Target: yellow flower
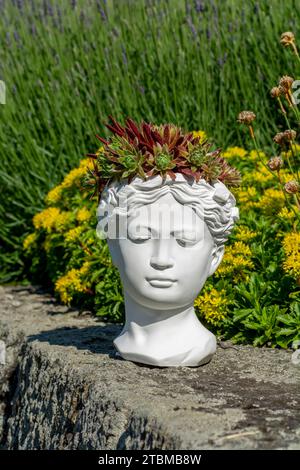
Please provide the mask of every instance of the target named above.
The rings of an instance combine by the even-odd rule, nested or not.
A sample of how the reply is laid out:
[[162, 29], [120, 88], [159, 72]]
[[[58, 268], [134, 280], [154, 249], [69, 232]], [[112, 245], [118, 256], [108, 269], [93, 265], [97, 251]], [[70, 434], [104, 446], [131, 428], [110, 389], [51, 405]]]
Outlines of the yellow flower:
[[288, 183], [287, 182], [295, 179], [295, 176], [286, 169], [282, 169], [280, 174], [281, 176], [282, 184]]
[[257, 233], [253, 231], [252, 231], [246, 226], [239, 225], [237, 228], [235, 235], [235, 237], [238, 241], [247, 242], [251, 241], [253, 239], [257, 236]]
[[[104, 146], [100, 146], [97, 151], [96, 153], [97, 157], [100, 153], [103, 153], [105, 149]], [[204, 131], [200, 131], [198, 132], [202, 132]]]
[[200, 139], [200, 143], [205, 142], [203, 141], [207, 140], [207, 135], [205, 131], [201, 130], [197, 131], [193, 131], [193, 137], [196, 138], [194, 137], [199, 137]]
[[259, 165], [258, 169], [247, 173], [243, 176], [243, 183], [246, 184], [253, 184], [257, 187], [257, 184], [262, 185], [269, 182], [277, 180], [276, 179], [276, 178], [265, 166], [261, 165]]
[[300, 233], [294, 232], [285, 235], [283, 242], [283, 247], [286, 255], [289, 255], [296, 251], [300, 251]]
[[88, 272], [90, 268], [90, 262], [86, 261], [85, 261], [80, 269], [80, 271], [79, 269], [81, 275], [86, 275]]
[[219, 278], [229, 276], [234, 282], [238, 282], [241, 280], [245, 280], [247, 276], [246, 270], [251, 270], [254, 268], [254, 264], [251, 259], [252, 253], [250, 247], [241, 241], [237, 241], [231, 245], [226, 248], [224, 256], [222, 261], [218, 269], [214, 275]]
[[293, 153], [296, 154], [300, 153], [300, 145], [298, 144], [293, 143], [291, 147], [292, 147], [292, 149], [287, 151], [282, 152], [283, 158], [291, 158], [293, 155]]
[[37, 239], [37, 234], [34, 232], [33, 232], [26, 237], [23, 242], [23, 247], [26, 251], [32, 248], [32, 247], [35, 243]]
[[62, 194], [64, 189], [68, 189], [75, 185], [79, 185], [80, 181], [85, 175], [88, 168], [93, 168], [92, 160], [89, 158], [80, 160], [79, 167], [75, 168], [68, 173], [65, 177], [62, 183], [55, 187], [47, 194], [46, 199], [46, 203], [49, 204], [54, 205], [61, 201]]
[[295, 214], [291, 209], [290, 211], [287, 207], [283, 207], [279, 213], [278, 212], [278, 217], [283, 218], [285, 220], [293, 220], [295, 218]]
[[247, 154], [248, 153], [245, 149], [235, 146], [237, 147], [230, 147], [225, 150], [222, 154], [222, 157], [227, 159], [236, 158], [244, 158]]
[[256, 150], [251, 150], [249, 153], [249, 160], [256, 162], [261, 160], [265, 160], [266, 158], [266, 154], [262, 151], [257, 152]]
[[46, 203], [51, 205], [56, 204], [60, 201], [62, 195], [62, 191], [63, 189], [62, 185], [59, 185], [55, 187], [47, 194], [46, 199]]
[[84, 168], [86, 170], [89, 168], [93, 168], [93, 166], [92, 159], [90, 158], [85, 158], [87, 159], [82, 159], [80, 162], [79, 166], [80, 168]]
[[68, 173], [65, 177], [61, 185], [63, 189], [68, 189], [75, 185], [78, 185], [83, 177], [85, 176], [86, 172], [86, 167], [83, 165], [76, 168], [75, 168]]
[[58, 292], [63, 303], [69, 304], [73, 297], [72, 293], [78, 292], [82, 292], [83, 290], [80, 278], [79, 270], [75, 269], [71, 269], [68, 273], [58, 279], [55, 284], [55, 288], [56, 292]]
[[78, 226], [76, 227], [71, 229], [67, 232], [65, 234], [65, 239], [67, 243], [74, 242], [78, 239], [84, 228], [83, 226]]
[[80, 209], [79, 209], [76, 216], [77, 221], [81, 223], [88, 221], [92, 216], [91, 212], [86, 208], [84, 207]]
[[55, 207], [50, 207], [45, 209], [41, 212], [37, 214], [33, 218], [33, 224], [36, 229], [43, 229], [48, 232], [55, 231], [62, 231], [70, 222], [72, 218], [72, 212], [62, 211]]
[[284, 195], [281, 189], [268, 188], [264, 192], [260, 199], [261, 200], [257, 203], [257, 207], [262, 210], [261, 211], [267, 215], [271, 215], [280, 211], [285, 204], [285, 200]]
[[91, 264], [87, 261], [85, 261], [80, 269], [72, 269], [58, 279], [55, 284], [55, 290], [59, 295], [62, 302], [66, 304], [70, 304], [75, 294], [85, 292], [90, 283], [84, 284], [83, 278], [88, 272]]
[[300, 145], [298, 144], [292, 144], [292, 147], [295, 153], [300, 152]]
[[284, 271], [292, 276], [298, 281], [300, 277], [300, 233], [294, 232], [292, 233], [288, 233], [284, 238], [282, 244], [286, 258], [283, 263], [283, 267]]
[[223, 157], [230, 160], [230, 159], [234, 158], [245, 159], [249, 160], [253, 162], [256, 162], [266, 158], [265, 152], [261, 151], [260, 150], [258, 154], [256, 150], [251, 150], [250, 152], [240, 147], [236, 146], [234, 147], [230, 147], [225, 150], [222, 154]]
[[48, 231], [49, 232], [55, 227], [56, 221], [60, 213], [59, 209], [55, 207], [50, 207], [45, 209], [41, 212], [37, 214], [33, 217], [33, 224], [36, 229], [44, 229]]
[[65, 230], [70, 224], [72, 220], [72, 212], [66, 211], [61, 211], [56, 221], [55, 227], [58, 232], [61, 232]]
[[257, 202], [256, 202], [258, 195], [256, 188], [251, 186], [247, 188], [232, 188], [233, 195], [234, 194], [237, 198], [239, 204], [240, 204], [242, 209], [249, 209], [255, 207], [256, 207]]
[[73, 298], [74, 293], [79, 293], [85, 291], [81, 281], [80, 274], [81, 276], [80, 270], [73, 268], [64, 275], [57, 280], [55, 284], [55, 290], [60, 296], [62, 303], [69, 304]]
[[199, 295], [195, 300], [194, 305], [196, 309], [204, 318], [207, 322], [216, 325], [222, 320], [226, 317], [227, 312], [228, 302], [226, 298], [226, 294], [225, 290], [219, 291], [213, 288], [207, 290], [202, 294]]

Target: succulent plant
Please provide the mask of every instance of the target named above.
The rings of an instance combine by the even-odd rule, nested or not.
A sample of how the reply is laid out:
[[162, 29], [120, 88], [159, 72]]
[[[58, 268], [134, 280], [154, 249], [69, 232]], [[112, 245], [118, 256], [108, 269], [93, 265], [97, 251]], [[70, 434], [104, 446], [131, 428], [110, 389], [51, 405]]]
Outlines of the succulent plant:
[[87, 155], [94, 159], [94, 167], [87, 176], [85, 186], [96, 186], [96, 191], [99, 196], [106, 183], [116, 178], [131, 180], [134, 176], [139, 176], [144, 179], [159, 174], [164, 178], [168, 176], [174, 180], [177, 172], [198, 180], [202, 178], [209, 182], [219, 180], [228, 185], [238, 185], [240, 181], [240, 173], [220, 157], [221, 149], [211, 151], [211, 144], [207, 141], [201, 142], [200, 136], [195, 137], [192, 132], [186, 133], [180, 128], [172, 124], [160, 125], [159, 126], [143, 122], [139, 125], [131, 119], [127, 119], [124, 126], [120, 125], [114, 118], [110, 117], [110, 123], [106, 125], [113, 135], [109, 141], [96, 135], [103, 145], [102, 151]]

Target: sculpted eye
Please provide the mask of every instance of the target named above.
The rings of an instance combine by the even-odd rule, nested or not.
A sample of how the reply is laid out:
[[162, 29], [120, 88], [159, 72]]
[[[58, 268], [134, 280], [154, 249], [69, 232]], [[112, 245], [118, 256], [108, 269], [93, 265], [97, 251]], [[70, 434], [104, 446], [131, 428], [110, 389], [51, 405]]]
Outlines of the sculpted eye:
[[128, 230], [128, 239], [134, 243], [139, 244], [143, 243], [145, 242], [151, 238], [151, 234], [149, 230], [142, 230], [144, 231], [138, 230]]
[[192, 246], [196, 244], [199, 240], [196, 239], [194, 240], [180, 239], [176, 238], [177, 243], [181, 246], [184, 247]]
[[145, 242], [151, 238], [149, 237], [137, 237], [133, 238], [129, 237], [129, 238], [133, 243], [140, 244]]
[[191, 231], [185, 231], [183, 232], [181, 231], [176, 232], [173, 235], [179, 245], [183, 247], [187, 247], [192, 246], [199, 242], [201, 237], [196, 233]]

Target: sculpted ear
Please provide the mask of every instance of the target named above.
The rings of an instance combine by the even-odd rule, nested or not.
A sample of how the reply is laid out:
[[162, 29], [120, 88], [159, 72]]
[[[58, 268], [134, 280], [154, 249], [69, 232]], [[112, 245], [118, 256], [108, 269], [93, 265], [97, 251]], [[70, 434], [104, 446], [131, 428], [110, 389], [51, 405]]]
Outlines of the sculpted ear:
[[224, 255], [225, 247], [224, 245], [220, 246], [216, 246], [216, 244], [212, 252], [212, 258], [210, 267], [208, 273], [208, 277], [210, 276], [216, 271], [220, 264]]

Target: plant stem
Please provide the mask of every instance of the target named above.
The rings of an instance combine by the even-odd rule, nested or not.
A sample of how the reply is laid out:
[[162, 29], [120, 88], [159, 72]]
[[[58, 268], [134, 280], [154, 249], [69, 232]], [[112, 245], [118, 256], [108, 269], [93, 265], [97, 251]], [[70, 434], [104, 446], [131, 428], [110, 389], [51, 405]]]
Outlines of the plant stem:
[[293, 194], [296, 205], [298, 208], [300, 212], [300, 203], [296, 194]]
[[261, 157], [260, 154], [257, 142], [254, 131], [252, 127], [253, 126], [249, 126], [250, 134], [254, 143], [255, 148], [258, 158], [266, 169], [271, 173], [274, 178], [274, 174], [273, 172], [265, 163]]
[[287, 96], [288, 101], [295, 115], [298, 124], [300, 121], [300, 117], [299, 112], [296, 105], [293, 102], [293, 97], [291, 91], [289, 90], [286, 96]]
[[298, 182], [300, 182], [299, 172], [295, 154], [292, 142], [290, 142], [291, 151], [293, 158], [294, 163], [295, 165], [297, 177]]
[[300, 64], [300, 58], [297, 48], [296, 44], [293, 42], [292, 43], [292, 47], [295, 54]]
[[277, 99], [278, 102], [282, 113], [284, 115], [286, 115], [286, 111], [282, 103], [280, 96], [278, 96]]
[[[291, 128], [290, 122], [286, 113], [286, 112], [283, 107], [280, 98], [279, 96], [278, 99], [282, 113], [283, 113], [287, 126], [289, 130], [293, 130]], [[288, 158], [288, 154], [286, 151], [286, 156], [285, 154], [288, 164], [289, 168], [293, 176], [294, 176], [293, 169], [290, 163], [289, 156]], [[293, 154], [294, 160], [295, 162], [295, 159], [294, 154]], [[291, 146], [292, 152], [293, 152], [292, 145]], [[282, 109], [282, 107], [283, 108], [283, 112]]]

